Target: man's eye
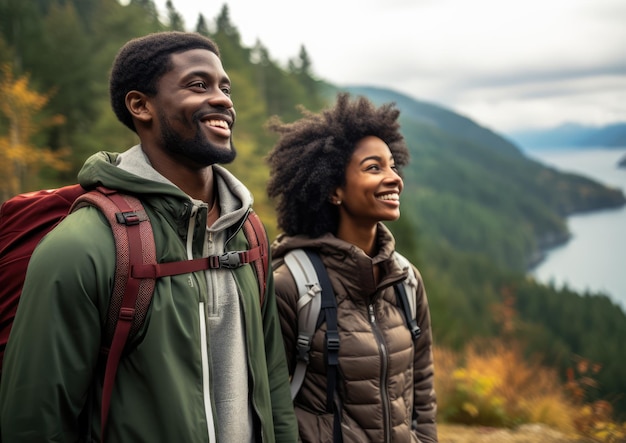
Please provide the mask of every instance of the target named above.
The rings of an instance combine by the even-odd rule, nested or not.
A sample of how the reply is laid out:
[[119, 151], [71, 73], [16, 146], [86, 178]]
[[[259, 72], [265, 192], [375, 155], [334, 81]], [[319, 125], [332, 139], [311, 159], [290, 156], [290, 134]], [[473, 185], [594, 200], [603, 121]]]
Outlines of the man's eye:
[[192, 83], [191, 86], [194, 87], [203, 89], [207, 89], [206, 83], [202, 81], [199, 81]]
[[230, 96], [231, 94], [231, 87], [222, 87], [221, 90], [225, 95]]

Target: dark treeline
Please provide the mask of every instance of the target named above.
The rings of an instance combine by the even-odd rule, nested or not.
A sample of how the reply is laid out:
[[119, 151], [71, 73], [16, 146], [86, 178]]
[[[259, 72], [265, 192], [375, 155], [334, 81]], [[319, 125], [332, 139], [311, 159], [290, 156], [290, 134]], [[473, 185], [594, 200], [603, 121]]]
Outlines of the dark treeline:
[[[42, 93], [53, 93], [45, 111], [47, 115], [63, 115], [66, 123], [41, 131], [35, 143], [54, 149], [71, 148], [71, 169], [63, 174], [47, 171], [24, 185], [27, 189], [74, 181], [76, 173], [88, 155], [99, 150], [122, 150], [137, 142], [133, 134], [119, 123], [110, 109], [108, 95], [108, 77], [111, 63], [117, 51], [130, 38], [157, 31], [193, 29], [214, 39], [221, 49], [223, 62], [233, 82], [233, 97], [237, 111], [235, 142], [241, 155], [232, 168], [239, 172], [246, 171], [249, 186], [257, 191], [257, 206], [262, 214], [269, 214], [269, 207], [262, 198], [267, 173], [260, 160], [275, 138], [262, 129], [268, 117], [275, 114], [287, 120], [297, 118], [296, 103], [317, 110], [323, 104], [316, 91], [322, 86], [310, 74], [310, 62], [304, 47], [284, 69], [270, 58], [269, 51], [259, 42], [252, 48], [242, 47], [238, 30], [230, 21], [228, 9], [225, 5], [219, 16], [210, 21], [199, 14], [197, 24], [185, 25], [180, 15], [171, 6], [168, 19], [174, 26], [165, 25], [160, 21], [153, 0], [133, 0], [124, 7], [115, 0], [39, 0], [28, 2], [17, 0], [0, 0], [0, 63], [10, 63], [16, 76], [27, 73], [34, 88]], [[7, 121], [1, 121], [0, 132], [7, 133]]]
[[[543, 246], [568, 237], [563, 216], [584, 208], [583, 195], [592, 195], [595, 200], [586, 207], [623, 204], [623, 198], [579, 178], [551, 172], [555, 177], [546, 177], [547, 169], [534, 169], [509, 146], [496, 146], [468, 132], [451, 134], [448, 129], [436, 128], [408, 119], [403, 109], [403, 129], [414, 159], [405, 172], [406, 188], [402, 220], [389, 225], [397, 236], [399, 249], [418, 264], [427, 283], [437, 345], [459, 350], [473, 340], [488, 337], [511, 337], [526, 344], [528, 358], [539, 358], [564, 374], [582, 358], [600, 366], [588, 399], [610, 399], [620, 413], [626, 414], [626, 379], [619, 360], [626, 352], [626, 314], [602, 294], [580, 294], [539, 284], [525, 277], [525, 270]], [[256, 208], [268, 226], [270, 237], [276, 234], [273, 212], [264, 192], [268, 173], [263, 159], [275, 140], [263, 127], [270, 116], [279, 115], [285, 122], [298, 118], [297, 104], [318, 111], [339, 89], [315, 77], [312, 61], [304, 48], [284, 66], [271, 58], [270, 50], [259, 41], [252, 48], [243, 47], [237, 27], [231, 22], [226, 4], [215, 19], [198, 15], [197, 23], [185, 23], [170, 1], [166, 20], [159, 19], [153, 0], [132, 0], [125, 6], [114, 0], [0, 0], [0, 64], [9, 64], [16, 77], [28, 73], [32, 87], [40, 93], [53, 93], [42, 117], [62, 115], [65, 123], [40, 130], [32, 143], [58, 151], [69, 146], [71, 168], [63, 173], [47, 168], [24, 181], [23, 191], [75, 182], [76, 173], [87, 156], [99, 150], [121, 151], [137, 142], [133, 134], [116, 120], [108, 101], [108, 72], [116, 51], [130, 38], [161, 30], [193, 30], [212, 37], [221, 48], [225, 68], [231, 77], [237, 120], [234, 136], [239, 155], [231, 168], [253, 190]], [[510, 171], [537, 173], [521, 187], [510, 184]], [[0, 137], [6, 137], [10, 123], [0, 114]], [[514, 309], [513, 316], [502, 315], [505, 306]], [[505, 164], [508, 172], [496, 177]], [[484, 181], [490, 173], [495, 181]]]

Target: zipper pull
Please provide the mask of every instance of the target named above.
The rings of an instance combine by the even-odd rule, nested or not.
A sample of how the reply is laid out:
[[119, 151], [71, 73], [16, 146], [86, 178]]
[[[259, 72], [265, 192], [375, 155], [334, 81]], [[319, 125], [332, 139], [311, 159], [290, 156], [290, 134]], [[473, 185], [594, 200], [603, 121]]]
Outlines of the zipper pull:
[[368, 311], [370, 318], [371, 323], [375, 323], [376, 321], [374, 310], [374, 308], [372, 304], [369, 304], [368, 307]]

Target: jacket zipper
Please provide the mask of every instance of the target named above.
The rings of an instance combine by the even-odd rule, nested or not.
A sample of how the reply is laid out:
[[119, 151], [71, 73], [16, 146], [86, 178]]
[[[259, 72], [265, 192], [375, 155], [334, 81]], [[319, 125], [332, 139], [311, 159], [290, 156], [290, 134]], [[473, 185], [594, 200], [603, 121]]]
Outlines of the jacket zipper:
[[387, 385], [387, 375], [388, 365], [387, 350], [377, 324], [374, 307], [373, 303], [368, 305], [369, 320], [372, 326], [372, 330], [377, 342], [381, 358], [380, 390], [383, 413], [383, 427], [385, 438], [384, 442], [391, 442], [391, 424], [390, 409]]
[[[217, 286], [216, 282], [217, 280], [217, 276], [215, 272], [209, 272], [205, 271], [204, 273], [207, 286], [207, 312], [210, 317], [218, 317], [218, 299], [220, 292], [219, 290], [216, 290]], [[210, 255], [214, 253], [213, 248], [213, 232], [207, 232], [207, 238], [208, 254]]]
[[197, 206], [193, 205], [190, 212], [189, 217], [189, 221], [187, 231], [186, 249], [187, 257], [189, 260], [193, 259], [193, 246], [194, 234], [196, 222], [196, 217], [198, 210]]
[[207, 332], [204, 303], [200, 301], [199, 306], [200, 340], [202, 364], [202, 379], [205, 416], [207, 425], [208, 441], [210, 443], [216, 442], [215, 427], [213, 416], [212, 404], [210, 388], [210, 370], [207, 339]]
[[[197, 216], [200, 208], [194, 204], [191, 208], [189, 215], [189, 221], [187, 230], [186, 251], [188, 260], [194, 260], [193, 251], [194, 234], [197, 222]], [[212, 288], [215, 287], [215, 274], [204, 271], [204, 277], [207, 287], [207, 297], [206, 302], [208, 314], [212, 316], [216, 315], [217, 311], [216, 307], [217, 303], [216, 297], [217, 291], [213, 291]], [[213, 241], [213, 236], [211, 232], [207, 232], [207, 244], [211, 244]], [[192, 279], [192, 274], [189, 277], [189, 283], [192, 287], [194, 283]]]

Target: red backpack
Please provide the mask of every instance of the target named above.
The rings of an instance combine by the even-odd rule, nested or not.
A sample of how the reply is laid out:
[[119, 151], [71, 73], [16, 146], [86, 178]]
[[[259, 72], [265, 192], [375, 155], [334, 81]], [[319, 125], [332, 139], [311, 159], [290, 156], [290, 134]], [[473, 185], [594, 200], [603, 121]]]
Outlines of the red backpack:
[[102, 434], [104, 435], [113, 385], [118, 364], [126, 343], [141, 327], [149, 307], [157, 278], [216, 268], [234, 268], [250, 263], [254, 264], [262, 303], [266, 285], [266, 271], [268, 267], [268, 242], [265, 230], [257, 214], [251, 211], [242, 226], [251, 249], [244, 251], [235, 251], [199, 259], [162, 263], [157, 263], [152, 227], [141, 202], [133, 196], [103, 187], [88, 192], [78, 184], [59, 188], [17, 195], [5, 202], [0, 209], [0, 377], [2, 369], [2, 361], [24, 282], [27, 266], [34, 249], [42, 238], [72, 211], [86, 205], [96, 206], [106, 217], [112, 229], [116, 248], [116, 263], [114, 287], [105, 328], [102, 349], [107, 355], [102, 398]]

